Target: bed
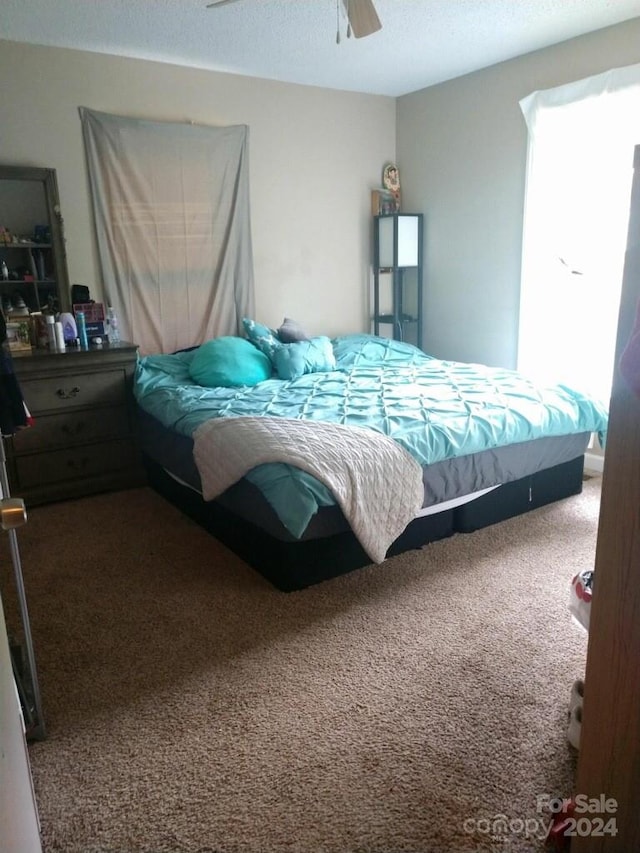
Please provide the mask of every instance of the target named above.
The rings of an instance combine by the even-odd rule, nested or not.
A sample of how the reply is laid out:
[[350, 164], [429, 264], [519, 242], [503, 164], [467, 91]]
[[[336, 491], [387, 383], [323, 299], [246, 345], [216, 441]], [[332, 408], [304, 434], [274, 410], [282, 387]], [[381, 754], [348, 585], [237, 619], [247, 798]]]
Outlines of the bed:
[[[593, 433], [605, 442], [607, 411], [601, 402], [561, 385], [540, 387], [515, 371], [435, 359], [410, 344], [366, 334], [282, 341], [274, 331], [248, 323], [248, 338], [223, 338], [181, 353], [140, 357], [133, 386], [138, 408], [138, 431], [150, 484], [284, 592], [296, 590], [454, 534], [469, 532], [581, 491], [584, 454]], [[234, 346], [240, 358], [220, 361], [224, 344]], [[253, 360], [248, 372], [242, 359]]]

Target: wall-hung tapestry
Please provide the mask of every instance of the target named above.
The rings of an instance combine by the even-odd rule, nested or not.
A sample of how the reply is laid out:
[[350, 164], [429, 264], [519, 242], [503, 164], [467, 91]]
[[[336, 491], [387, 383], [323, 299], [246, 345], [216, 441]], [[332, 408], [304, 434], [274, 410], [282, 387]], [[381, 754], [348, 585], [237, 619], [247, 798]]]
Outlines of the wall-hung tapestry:
[[236, 126], [219, 128], [127, 118], [80, 108], [100, 264], [106, 301], [115, 307], [121, 326], [121, 337], [139, 344], [141, 354], [167, 352], [201, 343], [214, 336], [242, 334], [241, 317], [254, 314], [253, 266], [249, 203], [248, 127]]

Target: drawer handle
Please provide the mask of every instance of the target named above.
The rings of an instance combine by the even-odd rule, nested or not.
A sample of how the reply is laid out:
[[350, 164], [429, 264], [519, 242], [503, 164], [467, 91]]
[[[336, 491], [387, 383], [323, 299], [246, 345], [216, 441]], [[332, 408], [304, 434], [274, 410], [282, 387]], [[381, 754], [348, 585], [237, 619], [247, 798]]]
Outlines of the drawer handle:
[[55, 392], [57, 396], [61, 399], [72, 399], [80, 393], [80, 388], [76, 386], [68, 392], [64, 389], [59, 389]]
[[86, 468], [90, 461], [90, 459], [86, 457], [79, 459], [71, 459], [67, 461], [67, 467], [72, 470], [82, 471]]
[[65, 424], [61, 427], [61, 432], [67, 436], [77, 436], [84, 432], [86, 425], [83, 421], [80, 421], [75, 424], [75, 428], [73, 425]]

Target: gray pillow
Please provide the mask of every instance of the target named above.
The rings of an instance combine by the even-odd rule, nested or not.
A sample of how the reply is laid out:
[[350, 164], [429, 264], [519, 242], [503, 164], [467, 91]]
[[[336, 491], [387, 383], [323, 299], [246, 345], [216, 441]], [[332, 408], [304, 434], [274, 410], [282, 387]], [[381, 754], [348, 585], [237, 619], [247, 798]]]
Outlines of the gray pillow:
[[278, 328], [277, 333], [279, 340], [283, 343], [292, 343], [310, 340], [310, 336], [306, 332], [295, 320], [289, 318], [285, 318], [282, 325]]

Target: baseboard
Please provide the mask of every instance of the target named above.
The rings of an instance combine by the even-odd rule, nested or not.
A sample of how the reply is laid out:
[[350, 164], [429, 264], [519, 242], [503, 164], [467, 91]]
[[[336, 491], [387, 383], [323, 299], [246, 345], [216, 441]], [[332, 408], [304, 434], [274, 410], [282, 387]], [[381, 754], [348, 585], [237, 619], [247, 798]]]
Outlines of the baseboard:
[[585, 471], [602, 474], [604, 463], [604, 454], [586, 452], [585, 455]]

